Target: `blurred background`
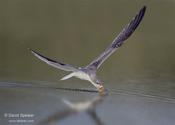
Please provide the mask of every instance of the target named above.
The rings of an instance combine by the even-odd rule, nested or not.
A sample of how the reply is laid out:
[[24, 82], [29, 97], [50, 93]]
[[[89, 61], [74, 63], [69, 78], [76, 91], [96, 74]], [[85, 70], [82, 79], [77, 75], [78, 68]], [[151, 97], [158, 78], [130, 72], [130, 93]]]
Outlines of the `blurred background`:
[[[60, 70], [55, 69], [42, 62], [32, 55], [27, 48], [31, 48], [51, 58], [67, 63], [78, 66], [84, 66], [91, 62], [96, 57], [110, 44], [117, 35], [130, 21], [144, 4], [148, 7], [144, 18], [141, 24], [135, 32], [120, 49], [111, 56], [102, 66], [98, 72], [99, 77], [104, 81], [104, 86], [110, 91], [118, 89], [150, 96], [154, 96], [161, 100], [170, 100], [174, 102], [175, 90], [175, 40], [174, 36], [175, 30], [175, 0], [156, 0], [152, 1], [146, 0], [82, 0], [76, 0], [72, 1], [68, 0], [30, 0], [26, 1], [22, 0], [0, 0], [0, 80], [4, 85], [4, 82], [29, 83], [34, 83], [46, 84], [50, 86], [65, 86], [77, 88], [93, 88], [89, 83], [75, 79], [74, 78], [60, 83], [59, 79], [67, 73]], [[7, 108], [9, 111], [26, 111], [24, 104], [28, 104], [30, 112], [34, 111], [39, 116], [55, 110], [53, 107], [57, 108], [58, 104], [54, 104], [56, 98], [60, 106], [62, 95], [77, 100], [90, 96], [85, 94], [83, 96], [78, 94], [73, 95], [66, 93], [62, 93], [55, 97], [55, 92], [47, 90], [34, 90], [1, 88], [0, 91], [2, 99], [0, 98], [2, 111], [6, 112]], [[143, 110], [141, 105], [135, 107], [135, 115], [139, 116], [140, 122], [137, 121], [137, 117], [130, 117], [132, 110], [130, 115], [126, 113], [117, 114], [121, 124], [126, 122], [134, 125], [142, 123], [149, 124], [156, 124], [161, 125], [175, 122], [172, 118], [175, 117], [174, 109], [175, 105], [168, 103], [170, 110], [161, 110], [164, 104], [155, 101], [149, 109], [149, 104], [144, 106], [148, 108], [144, 114], [138, 108]], [[104, 121], [111, 125], [116, 119], [114, 114], [110, 118], [102, 113], [111, 104], [110, 101], [118, 102], [116, 96], [110, 98], [101, 113]], [[131, 105], [127, 105], [129, 109], [137, 104], [138, 98], [135, 98], [135, 102], [127, 99], [131, 97], [119, 98], [121, 104], [131, 101]], [[43, 104], [38, 111], [34, 110], [38, 105]], [[43, 109], [47, 107], [48, 112], [43, 113]], [[123, 116], [129, 119], [121, 121]], [[145, 104], [144, 99], [138, 102]], [[156, 107], [159, 108], [155, 111], [151, 109]], [[44, 98], [49, 96], [49, 102]], [[153, 118], [158, 118], [156, 123]], [[162, 116], [155, 116], [160, 113]], [[12, 94], [14, 98], [11, 100]], [[23, 108], [19, 108], [20, 104]], [[127, 111], [126, 107], [123, 108]], [[158, 111], [159, 113], [153, 114]]]

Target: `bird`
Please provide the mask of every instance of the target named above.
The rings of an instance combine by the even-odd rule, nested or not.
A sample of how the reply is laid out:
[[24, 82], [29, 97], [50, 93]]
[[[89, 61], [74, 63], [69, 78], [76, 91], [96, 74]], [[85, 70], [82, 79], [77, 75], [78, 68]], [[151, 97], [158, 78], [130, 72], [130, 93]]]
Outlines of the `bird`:
[[85, 67], [81, 67], [75, 66], [51, 59], [29, 48], [32, 54], [49, 65], [55, 67], [55, 68], [70, 72], [72, 72], [65, 76], [60, 80], [66, 80], [72, 77], [74, 77], [78, 78], [82, 80], [86, 80], [93, 84], [99, 92], [104, 92], [105, 88], [104, 89], [103, 83], [97, 76], [97, 71], [104, 61], [108, 59], [108, 57], [112, 54], [125, 43], [125, 42], [133, 33], [139, 25], [143, 18], [145, 14], [146, 8], [146, 6], [143, 6], [133, 19], [131, 20], [129, 24], [125, 26], [121, 32], [119, 34], [112, 42], [101, 54]]

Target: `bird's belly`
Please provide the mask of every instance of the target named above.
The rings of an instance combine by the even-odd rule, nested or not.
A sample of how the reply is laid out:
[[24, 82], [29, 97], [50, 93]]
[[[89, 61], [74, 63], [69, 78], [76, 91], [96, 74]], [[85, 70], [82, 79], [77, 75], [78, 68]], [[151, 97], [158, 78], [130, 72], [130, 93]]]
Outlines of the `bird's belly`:
[[85, 74], [87, 73], [81, 72], [76, 72], [75, 76], [83, 80], [87, 80], [90, 81], [90, 79], [89, 75]]

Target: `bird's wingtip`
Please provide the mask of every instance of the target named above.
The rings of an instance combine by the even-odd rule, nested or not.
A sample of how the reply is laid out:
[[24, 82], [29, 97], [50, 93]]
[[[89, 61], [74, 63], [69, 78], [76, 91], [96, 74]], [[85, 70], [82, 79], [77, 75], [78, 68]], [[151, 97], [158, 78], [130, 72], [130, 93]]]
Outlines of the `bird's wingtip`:
[[147, 6], [145, 5], [144, 5], [141, 10], [144, 11], [146, 11]]
[[27, 49], [33, 54], [36, 54], [37, 52], [30, 48]]

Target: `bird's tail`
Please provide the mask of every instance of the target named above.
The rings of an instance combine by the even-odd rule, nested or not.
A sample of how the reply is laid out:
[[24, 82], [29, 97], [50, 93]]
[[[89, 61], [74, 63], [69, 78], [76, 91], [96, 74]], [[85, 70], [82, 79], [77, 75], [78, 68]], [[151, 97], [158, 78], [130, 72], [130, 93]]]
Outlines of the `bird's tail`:
[[73, 72], [69, 74], [60, 79], [61, 80], [66, 80], [74, 76], [74, 72]]

